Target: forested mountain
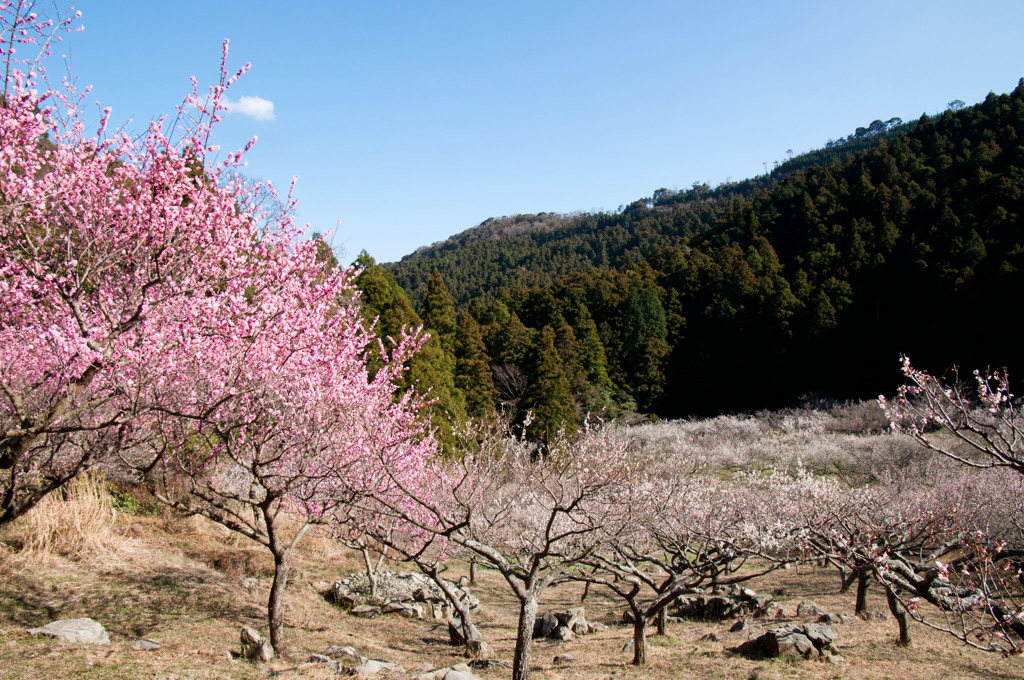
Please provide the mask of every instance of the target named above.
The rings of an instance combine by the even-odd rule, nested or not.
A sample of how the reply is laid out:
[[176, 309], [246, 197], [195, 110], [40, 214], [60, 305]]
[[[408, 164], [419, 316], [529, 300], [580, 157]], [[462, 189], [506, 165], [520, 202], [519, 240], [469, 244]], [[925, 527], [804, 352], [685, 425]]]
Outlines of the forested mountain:
[[792, 157], [763, 176], [713, 187], [700, 183], [683, 192], [662, 188], [614, 213], [560, 215], [547, 213], [490, 218], [481, 224], [430, 246], [423, 246], [397, 264], [385, 265], [418, 305], [433, 270], [443, 275], [456, 304], [463, 305], [474, 299], [493, 297], [501, 288], [532, 287], [549, 284], [561, 275], [598, 268], [620, 267], [629, 262], [650, 257], [666, 246], [683, 244], [690, 235], [707, 230], [716, 224], [723, 208], [735, 197], [751, 196], [775, 186], [784, 177], [801, 169], [835, 160], [839, 161], [875, 146], [880, 140], [891, 139], [917, 125], [894, 118], [885, 123], [879, 120], [838, 141], [829, 141], [825, 148]]
[[621, 413], [634, 407], [668, 417], [774, 406], [813, 391], [836, 397], [870, 397], [895, 388], [900, 353], [910, 354], [918, 365], [940, 371], [955, 362], [967, 367], [1024, 366], [1024, 354], [1012, 328], [1022, 309], [1024, 253], [1024, 79], [1014, 92], [905, 124], [897, 119], [875, 123], [824, 149], [790, 159], [765, 176], [715, 188], [699, 185], [681, 193], [662, 189], [614, 214], [520, 216], [491, 221], [386, 267], [415, 302], [423, 299], [431, 276], [443, 279], [455, 307], [471, 313], [485, 343], [500, 401], [512, 406], [537, 403], [541, 369], [552, 392], [563, 392], [563, 381], [552, 376], [550, 344], [556, 351], [580, 417], [585, 412]]

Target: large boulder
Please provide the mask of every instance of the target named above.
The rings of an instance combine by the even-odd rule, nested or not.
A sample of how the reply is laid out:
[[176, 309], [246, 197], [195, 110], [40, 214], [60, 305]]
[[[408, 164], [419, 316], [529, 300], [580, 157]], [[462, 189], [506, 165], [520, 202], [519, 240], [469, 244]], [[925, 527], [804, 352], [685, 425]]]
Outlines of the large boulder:
[[823, 657], [835, 664], [842, 660], [834, 645], [838, 636], [830, 626], [820, 623], [793, 624], [772, 629], [757, 638], [749, 640], [738, 647], [736, 651], [751, 658], [796, 658], [809, 659]]
[[482, 635], [474, 624], [470, 623], [468, 627], [468, 638], [463, 628], [463, 621], [458, 617], [453, 617], [448, 620], [448, 630], [451, 646], [465, 646], [470, 640], [483, 640]]
[[40, 635], [54, 638], [73, 643], [79, 643], [109, 645], [110, 640], [103, 626], [91, 618], [79, 618], [81, 619], [60, 620], [49, 623], [42, 627], [30, 629], [26, 632], [32, 635]]

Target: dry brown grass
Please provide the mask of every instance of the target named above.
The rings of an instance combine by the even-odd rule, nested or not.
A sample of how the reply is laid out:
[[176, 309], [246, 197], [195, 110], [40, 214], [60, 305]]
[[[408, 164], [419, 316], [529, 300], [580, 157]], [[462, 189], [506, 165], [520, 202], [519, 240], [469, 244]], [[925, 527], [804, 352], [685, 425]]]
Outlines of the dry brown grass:
[[[425, 664], [442, 667], [464, 660], [447, 642], [445, 623], [386, 617], [370, 620], [354, 619], [328, 603], [321, 594], [336, 578], [361, 568], [361, 559], [314, 531], [299, 547], [294, 581], [287, 595], [287, 633], [293, 657], [262, 667], [230, 660], [242, 624], [266, 630], [265, 601], [268, 593], [270, 561], [266, 551], [216, 525], [197, 517], [133, 516], [96, 504], [92, 520], [72, 519], [70, 503], [94, 503], [84, 496], [59, 501], [0, 536], [7, 548], [0, 570], [0, 678], [154, 678], [162, 680], [267, 678], [272, 668], [282, 677], [331, 678], [325, 668], [301, 662], [332, 644], [353, 645], [363, 656], [393, 660], [412, 670]], [[1004, 659], [971, 651], [947, 637], [914, 625], [915, 645], [909, 649], [897, 648], [895, 621], [868, 622], [857, 620], [837, 627], [844, 664], [838, 668], [817, 662], [751, 661], [731, 651], [749, 635], [728, 632], [729, 623], [670, 622], [667, 637], [650, 637], [649, 666], [635, 669], [623, 648], [632, 630], [617, 624], [622, 606], [606, 592], [592, 591], [586, 602], [588, 618], [610, 624], [610, 630], [565, 643], [538, 641], [533, 645], [533, 677], [553, 680], [669, 678], [779, 680], [783, 678], [826, 679], [1024, 678], [1024, 659]], [[801, 600], [812, 599], [828, 611], [851, 613], [854, 595], [838, 593], [838, 576], [830, 569], [780, 571], [751, 585], [758, 591], [786, 590], [779, 598], [790, 617]], [[510, 662], [515, 639], [515, 607], [499, 574], [481, 568], [475, 594], [483, 601], [476, 622], [501, 659]], [[113, 643], [104, 649], [31, 638], [23, 631], [55, 619], [89, 616], [104, 624]], [[582, 587], [569, 585], [549, 590], [541, 602], [541, 611], [576, 605]], [[154, 652], [135, 652], [130, 644], [141, 636], [160, 640], [162, 648]], [[572, 666], [557, 667], [552, 659], [562, 652], [577, 658]], [[884, 609], [884, 599], [875, 588], [868, 607]], [[484, 678], [508, 677], [508, 671], [481, 671]], [[759, 634], [769, 625], [755, 620], [750, 634]], [[257, 588], [246, 589], [240, 579], [257, 578]], [[449, 575], [468, 573], [465, 565], [455, 564]], [[700, 640], [709, 631], [719, 636], [715, 643]], [[71, 527], [82, 528], [76, 539]]]

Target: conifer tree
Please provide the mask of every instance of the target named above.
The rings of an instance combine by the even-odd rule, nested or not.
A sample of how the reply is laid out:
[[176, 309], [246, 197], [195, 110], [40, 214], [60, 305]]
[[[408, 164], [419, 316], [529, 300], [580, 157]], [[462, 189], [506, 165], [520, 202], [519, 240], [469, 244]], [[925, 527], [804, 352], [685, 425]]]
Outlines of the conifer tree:
[[423, 304], [423, 312], [422, 317], [426, 328], [431, 334], [439, 339], [443, 348], [450, 356], [454, 356], [455, 337], [457, 326], [457, 317], [452, 299], [440, 273], [435, 270], [428, 281], [427, 289]]
[[455, 385], [464, 395], [467, 415], [473, 418], [489, 418], [494, 416], [494, 405], [496, 395], [486, 349], [479, 326], [473, 316], [467, 312], [462, 312], [459, 316], [456, 334], [455, 351], [456, 362]]
[[564, 428], [567, 437], [575, 435], [578, 430], [576, 405], [572, 397], [569, 382], [562, 367], [562, 362], [555, 347], [555, 333], [549, 325], [542, 329], [528, 374], [528, 380], [525, 393], [520, 405], [520, 410], [524, 415], [528, 410], [532, 415], [532, 420], [527, 432], [530, 438], [546, 444], [555, 438], [560, 429]]
[[[466, 418], [464, 397], [455, 385], [454, 368], [454, 357], [446, 354], [440, 338], [428, 329], [431, 335], [418, 353], [411, 358], [398, 386], [402, 393], [413, 387], [431, 401], [429, 409], [431, 422], [444, 449], [450, 450], [454, 442], [451, 433], [453, 427]], [[375, 323], [374, 330], [378, 338], [387, 346], [391, 339], [397, 339], [404, 328], [416, 328], [426, 325], [416, 313], [404, 291], [399, 287], [392, 276], [363, 250], [356, 263], [364, 268], [354, 282], [359, 290], [364, 319], [368, 323]], [[370, 369], [376, 368], [376, 361], [371, 356]]]

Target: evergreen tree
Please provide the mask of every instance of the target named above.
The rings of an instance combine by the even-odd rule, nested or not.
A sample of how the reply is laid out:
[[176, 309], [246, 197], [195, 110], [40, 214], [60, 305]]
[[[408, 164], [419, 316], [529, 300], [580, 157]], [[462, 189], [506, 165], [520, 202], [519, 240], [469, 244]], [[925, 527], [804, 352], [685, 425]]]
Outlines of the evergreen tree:
[[489, 360], [479, 326], [473, 316], [467, 312], [459, 314], [456, 334], [455, 353], [456, 362], [455, 385], [464, 395], [467, 415], [473, 418], [492, 418], [494, 414], [494, 404], [496, 397]]
[[[432, 334], [420, 351], [413, 356], [398, 386], [402, 392], [414, 387], [419, 393], [427, 395], [432, 401], [429, 411], [431, 422], [444, 449], [449, 453], [454, 443], [452, 429], [466, 418], [464, 397], [455, 385], [454, 358], [446, 354], [440, 339]], [[355, 263], [364, 269], [354, 281], [361, 294], [359, 298], [365, 322], [374, 324], [374, 331], [385, 347], [399, 338], [404, 328], [418, 328], [424, 324], [413, 308], [408, 298], [389, 273], [375, 262], [364, 250]], [[380, 361], [371, 357], [367, 363], [373, 371], [380, 367]]]
[[426, 328], [430, 333], [438, 338], [446, 353], [454, 355], [457, 318], [453, 302], [441, 274], [435, 270], [428, 281], [426, 293], [423, 303], [423, 312], [422, 317]]
[[571, 393], [569, 382], [562, 367], [562, 362], [555, 347], [555, 332], [550, 326], [545, 326], [541, 332], [539, 341], [535, 349], [529, 370], [526, 390], [520, 405], [520, 412], [524, 415], [528, 410], [532, 415], [532, 420], [527, 430], [528, 436], [535, 441], [546, 443], [552, 440], [562, 427], [570, 437], [578, 432], [577, 409]]

